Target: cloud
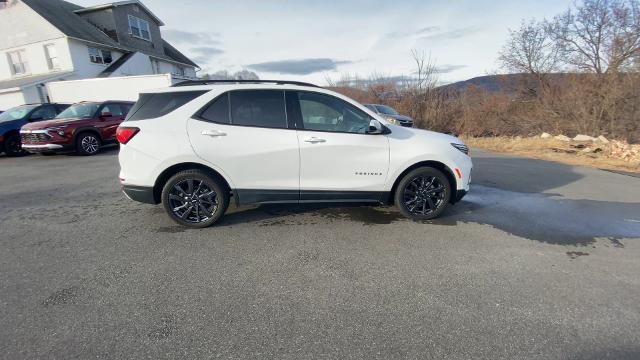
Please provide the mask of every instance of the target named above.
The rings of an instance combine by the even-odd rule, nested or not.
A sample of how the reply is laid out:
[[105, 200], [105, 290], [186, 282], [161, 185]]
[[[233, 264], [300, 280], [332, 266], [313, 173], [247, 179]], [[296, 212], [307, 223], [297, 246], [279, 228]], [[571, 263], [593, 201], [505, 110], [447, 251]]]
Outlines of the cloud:
[[417, 30], [415, 33], [417, 35], [423, 35], [429, 33], [435, 32], [440, 30], [441, 28], [438, 26], [428, 26], [430, 27], [425, 27]]
[[421, 41], [430, 40], [434, 41], [441, 40], [449, 40], [461, 38], [478, 32], [482, 29], [475, 27], [466, 27], [464, 28], [460, 28], [447, 31], [429, 31], [427, 35], [421, 36], [416, 40]]
[[454, 72], [456, 71], [467, 67], [467, 65], [462, 65], [444, 64], [446, 65], [437, 66], [435, 67], [434, 72], [437, 74], [444, 74]]
[[348, 64], [352, 61], [339, 61], [328, 58], [308, 58], [310, 59], [288, 60], [284, 60], [258, 63], [245, 66], [253, 71], [259, 71], [283, 74], [304, 75], [325, 71], [336, 70], [339, 65]]
[[224, 53], [224, 51], [218, 48], [205, 46], [201, 46], [203, 47], [197, 47], [191, 48], [191, 52], [198, 53], [202, 55], [213, 56], [218, 55]]
[[414, 31], [413, 30], [409, 31], [395, 31], [384, 34], [385, 37], [396, 39], [399, 38], [419, 36], [438, 31], [441, 29], [439, 26], [427, 26], [429, 27], [424, 27]]
[[207, 46], [201, 46], [199, 47], [194, 47], [190, 49], [189, 53], [192, 54], [192, 59], [198, 63], [202, 63], [206, 64], [214, 57], [225, 52], [218, 48]]
[[218, 33], [200, 32], [193, 32], [185, 31], [174, 29], [162, 30], [162, 37], [166, 40], [170, 42], [180, 43], [197, 44], [216, 44], [220, 42], [216, 39], [220, 36]]

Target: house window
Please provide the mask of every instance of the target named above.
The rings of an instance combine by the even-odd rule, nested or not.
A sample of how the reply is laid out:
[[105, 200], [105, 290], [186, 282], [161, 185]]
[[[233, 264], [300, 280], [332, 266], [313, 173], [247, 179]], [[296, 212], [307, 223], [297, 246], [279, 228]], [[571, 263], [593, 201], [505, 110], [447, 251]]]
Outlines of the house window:
[[45, 46], [44, 44], [45, 53], [47, 60], [48, 66], [50, 70], [60, 69], [60, 64], [55, 44], [46, 44]]
[[13, 75], [23, 75], [29, 73], [29, 67], [25, 51], [23, 50], [16, 50], [18, 51], [9, 52], [7, 53], [11, 71]]
[[88, 48], [90, 60], [92, 63], [101, 64], [109, 64], [113, 61], [111, 51], [96, 48], [90, 47]]
[[132, 15], [128, 15], [129, 29], [129, 33], [135, 37], [143, 39], [151, 42], [150, 30], [149, 23], [146, 21]]
[[185, 75], [185, 68], [181, 66], [178, 65], [174, 65], [174, 69], [173, 73], [176, 75], [184, 77]]

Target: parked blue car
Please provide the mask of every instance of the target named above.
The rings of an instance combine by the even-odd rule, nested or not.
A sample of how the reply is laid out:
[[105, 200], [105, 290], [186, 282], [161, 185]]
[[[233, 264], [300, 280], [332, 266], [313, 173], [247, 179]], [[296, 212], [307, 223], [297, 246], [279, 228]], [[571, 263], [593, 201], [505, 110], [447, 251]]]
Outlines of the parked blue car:
[[12, 108], [0, 113], [0, 153], [4, 151], [7, 156], [17, 156], [25, 154], [21, 147], [20, 135], [19, 131], [22, 126], [28, 123], [38, 121], [49, 120], [54, 118], [65, 109], [71, 105], [67, 104], [60, 104], [47, 103], [43, 104], [31, 104], [23, 105]]

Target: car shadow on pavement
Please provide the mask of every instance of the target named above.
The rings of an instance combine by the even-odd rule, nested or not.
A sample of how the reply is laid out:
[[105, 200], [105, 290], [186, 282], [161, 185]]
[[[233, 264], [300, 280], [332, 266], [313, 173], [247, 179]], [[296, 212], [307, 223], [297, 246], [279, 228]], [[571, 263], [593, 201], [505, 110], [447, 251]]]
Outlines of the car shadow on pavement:
[[331, 223], [337, 221], [351, 221], [367, 226], [403, 222], [430, 225], [451, 226], [467, 223], [485, 224], [519, 237], [551, 244], [583, 246], [594, 243], [598, 239], [608, 239], [613, 246], [622, 247], [621, 239], [640, 238], [640, 209], [640, 203], [590, 200], [586, 199], [568, 199], [554, 193], [544, 193], [548, 190], [561, 187], [581, 179], [584, 175], [574, 172], [572, 166], [545, 161], [507, 157], [484, 157], [474, 159], [475, 166], [471, 191], [463, 201], [447, 209], [441, 218], [423, 222], [412, 222], [402, 216], [396, 208], [392, 207], [355, 204], [346, 206], [341, 204], [264, 205], [256, 207], [231, 209], [218, 226], [226, 226], [256, 221], [261, 226], [286, 226]]

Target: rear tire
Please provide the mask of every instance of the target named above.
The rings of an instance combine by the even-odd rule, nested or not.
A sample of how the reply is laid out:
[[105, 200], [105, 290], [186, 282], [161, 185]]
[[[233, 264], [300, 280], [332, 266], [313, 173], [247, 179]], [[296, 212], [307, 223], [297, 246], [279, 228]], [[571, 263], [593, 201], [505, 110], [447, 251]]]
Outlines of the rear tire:
[[4, 146], [4, 151], [6, 155], [10, 157], [14, 157], [23, 156], [28, 153], [22, 149], [21, 145], [21, 141], [19, 135], [14, 134], [9, 136], [5, 139]]
[[100, 150], [101, 145], [101, 141], [99, 137], [95, 134], [91, 132], [85, 132], [77, 136], [76, 143], [76, 151], [79, 155], [88, 156], [97, 154]]
[[428, 220], [436, 218], [441, 215], [446, 208], [451, 197], [452, 190], [448, 178], [440, 171], [434, 168], [428, 167], [422, 167], [412, 171], [405, 175], [398, 185], [396, 191], [394, 200], [400, 211], [406, 217], [416, 220]]
[[183, 226], [194, 228], [203, 228], [211, 226], [215, 223], [224, 215], [229, 203], [229, 192], [225, 184], [216, 178], [203, 171], [194, 169], [182, 171], [171, 177], [163, 187], [161, 198], [162, 204], [170, 218], [177, 223]]

